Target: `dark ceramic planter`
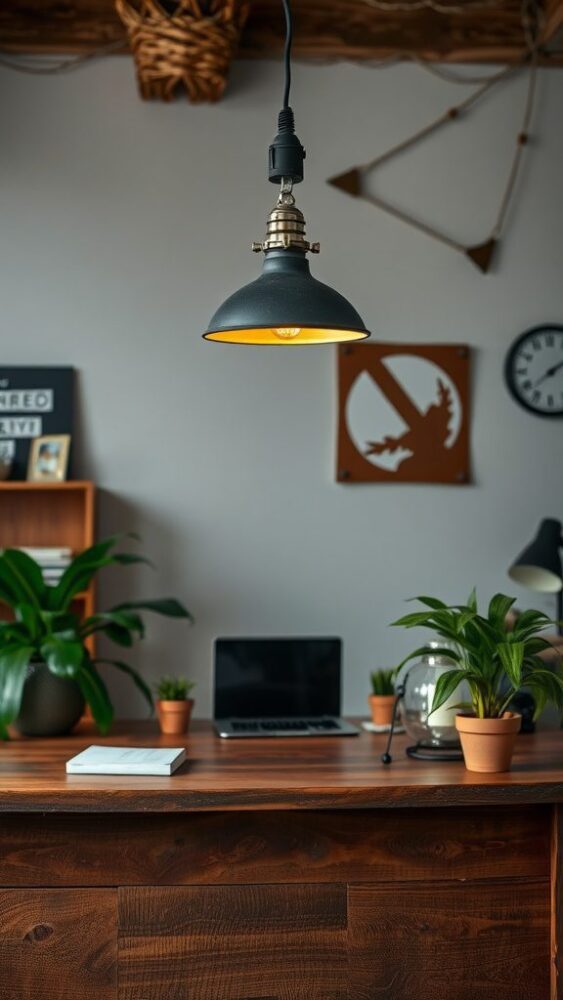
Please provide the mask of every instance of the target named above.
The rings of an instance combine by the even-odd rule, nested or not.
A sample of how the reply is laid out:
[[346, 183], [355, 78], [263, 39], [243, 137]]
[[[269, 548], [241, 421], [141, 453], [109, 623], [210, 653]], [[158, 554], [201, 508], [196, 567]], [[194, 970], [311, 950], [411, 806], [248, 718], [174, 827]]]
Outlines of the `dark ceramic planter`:
[[55, 676], [44, 663], [30, 664], [28, 675], [24, 687], [20, 712], [14, 726], [22, 735], [40, 737], [54, 737], [68, 734], [78, 722], [84, 710], [84, 699], [78, 685], [74, 680]]

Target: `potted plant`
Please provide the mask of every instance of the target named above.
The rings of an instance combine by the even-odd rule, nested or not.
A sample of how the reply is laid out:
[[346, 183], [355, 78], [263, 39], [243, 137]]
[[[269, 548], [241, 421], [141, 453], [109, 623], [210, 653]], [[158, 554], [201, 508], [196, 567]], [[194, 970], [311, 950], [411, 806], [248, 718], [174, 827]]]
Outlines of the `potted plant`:
[[123, 602], [104, 612], [82, 617], [72, 603], [102, 568], [114, 564], [126, 565], [149, 561], [140, 555], [114, 551], [119, 538], [113, 537], [96, 544], [76, 556], [55, 585], [46, 583], [39, 565], [25, 553], [16, 549], [6, 549], [0, 553], [0, 601], [10, 609], [14, 620], [0, 622], [0, 738], [8, 739], [8, 725], [13, 722], [19, 730], [27, 735], [60, 735], [70, 731], [79, 718], [86, 701], [100, 732], [107, 733], [113, 718], [113, 707], [106, 687], [98, 670], [98, 664], [108, 664], [130, 676], [152, 709], [153, 703], [149, 687], [135, 670], [120, 659], [93, 656], [88, 647], [89, 637], [102, 635], [122, 648], [131, 648], [136, 639], [142, 639], [146, 630], [139, 611], [150, 611], [174, 618], [191, 619], [191, 615], [181, 603], [172, 598]]
[[390, 726], [392, 721], [395, 693], [394, 689], [395, 669], [378, 669], [370, 673], [372, 692], [368, 699], [373, 724], [377, 726]]
[[[563, 679], [557, 671], [548, 669], [538, 654], [551, 646], [539, 632], [552, 622], [544, 613], [533, 610], [524, 611], [517, 619], [512, 630], [507, 632], [506, 617], [515, 600], [500, 593], [490, 600], [486, 616], [478, 614], [476, 595], [474, 590], [465, 605], [448, 605], [432, 596], [416, 598], [426, 609], [406, 615], [393, 624], [407, 628], [427, 627], [449, 642], [444, 654], [456, 662], [456, 667], [442, 674], [437, 680], [432, 707], [434, 711], [444, 704], [462, 681], [466, 681], [470, 692], [471, 704], [457, 706], [464, 711], [456, 715], [456, 727], [460, 735], [466, 767], [470, 771], [495, 772], [509, 770], [516, 736], [520, 728], [521, 716], [509, 710], [515, 695], [525, 689], [531, 691], [536, 703], [535, 717], [541, 714], [547, 702], [552, 702], [561, 710], [563, 706]], [[429, 647], [422, 647], [410, 654], [397, 669], [413, 658], [426, 653]]]
[[187, 697], [196, 684], [183, 678], [163, 677], [155, 686], [157, 697], [157, 711], [161, 732], [165, 734], [176, 735], [185, 733], [188, 729], [194, 703], [194, 699]]

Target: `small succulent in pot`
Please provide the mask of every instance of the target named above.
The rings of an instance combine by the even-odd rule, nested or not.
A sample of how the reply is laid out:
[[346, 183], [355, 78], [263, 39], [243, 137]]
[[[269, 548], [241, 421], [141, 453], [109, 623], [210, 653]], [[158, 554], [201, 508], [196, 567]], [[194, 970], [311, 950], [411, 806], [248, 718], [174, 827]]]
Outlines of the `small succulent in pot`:
[[184, 678], [164, 676], [154, 687], [157, 697], [157, 711], [160, 727], [163, 734], [174, 735], [184, 734], [188, 729], [194, 703], [193, 699], [188, 697], [191, 691], [195, 687], [195, 683]]
[[[550, 642], [540, 634], [545, 627], [554, 623], [546, 614], [535, 610], [524, 611], [516, 620], [511, 631], [507, 630], [506, 619], [516, 599], [497, 593], [490, 601], [486, 616], [479, 614], [474, 590], [465, 605], [448, 605], [435, 597], [416, 598], [426, 609], [406, 615], [392, 624], [408, 628], [426, 627], [447, 641], [449, 647], [442, 652], [455, 662], [457, 666], [439, 676], [434, 694], [433, 712], [445, 703], [463, 680], [470, 690], [471, 704], [457, 706], [464, 710], [456, 716], [456, 727], [460, 735], [466, 766], [470, 770], [493, 772], [509, 770], [516, 736], [520, 728], [521, 716], [508, 710], [514, 696], [525, 689], [532, 693], [536, 704], [535, 717], [539, 716], [549, 701], [563, 711], [563, 679], [558, 669], [549, 669], [539, 655], [552, 647]], [[428, 653], [428, 647], [422, 647], [407, 656], [397, 669], [413, 658]]]
[[[120, 539], [113, 537], [92, 546], [75, 557], [54, 586], [44, 581], [41, 566], [27, 554], [17, 549], [5, 549], [0, 554], [0, 601], [10, 609], [14, 619], [0, 621], [0, 738], [8, 739], [8, 725], [13, 722], [28, 735], [56, 735], [70, 731], [80, 715], [85, 700], [101, 733], [107, 733], [113, 718], [113, 708], [108, 691], [98, 670], [99, 664], [107, 664], [128, 675], [144, 696], [152, 711], [153, 703], [149, 687], [135, 669], [120, 659], [93, 656], [89, 648], [89, 638], [102, 635], [122, 648], [130, 648], [146, 633], [141, 611], [148, 611], [174, 618], [191, 620], [191, 615], [181, 603], [173, 598], [121, 602], [107, 611], [85, 616], [77, 613], [73, 604], [78, 594], [86, 589], [100, 570], [106, 566], [149, 563], [145, 557], [131, 553], [114, 551]], [[54, 712], [49, 725], [43, 726], [41, 715], [47, 697], [55, 703], [68, 697], [73, 707], [65, 722], [61, 716], [53, 728]]]
[[370, 708], [373, 724], [377, 726], [391, 726], [395, 697], [394, 683], [396, 674], [395, 669], [378, 669], [370, 673], [372, 692], [368, 697], [368, 704]]

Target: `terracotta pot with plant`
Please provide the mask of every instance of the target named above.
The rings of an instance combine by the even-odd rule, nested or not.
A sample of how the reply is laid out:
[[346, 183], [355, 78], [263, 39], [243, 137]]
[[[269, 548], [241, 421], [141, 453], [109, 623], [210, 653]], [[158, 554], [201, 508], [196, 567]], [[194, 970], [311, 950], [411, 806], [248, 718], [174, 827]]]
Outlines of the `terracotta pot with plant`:
[[162, 733], [168, 735], [178, 735], [183, 734], [188, 731], [194, 700], [187, 696], [196, 684], [183, 678], [163, 677], [155, 686], [157, 697], [156, 705], [160, 728]]
[[8, 727], [12, 722], [22, 734], [33, 736], [56, 736], [68, 733], [78, 721], [86, 703], [100, 732], [104, 734], [109, 730], [113, 717], [113, 705], [99, 667], [112, 667], [129, 676], [153, 709], [151, 690], [137, 671], [127, 663], [107, 655], [93, 655], [90, 638], [102, 636], [119, 647], [129, 649], [146, 634], [141, 611], [147, 611], [178, 619], [192, 619], [185, 607], [174, 598], [123, 601], [108, 610], [87, 616], [78, 613], [76, 599], [102, 569], [111, 565], [126, 565], [149, 562], [143, 556], [128, 552], [115, 551], [119, 538], [113, 537], [97, 543], [76, 556], [55, 585], [45, 582], [40, 565], [24, 552], [17, 549], [6, 549], [0, 552], [0, 600], [12, 614], [0, 622], [0, 739], [8, 739]]
[[[449, 642], [447, 654], [458, 666], [438, 677], [433, 699], [433, 712], [445, 703], [463, 680], [467, 682], [471, 698], [470, 704], [457, 706], [462, 710], [456, 717], [456, 727], [459, 732], [467, 770], [482, 772], [499, 772], [509, 770], [516, 738], [520, 728], [521, 716], [509, 709], [514, 696], [526, 688], [535, 700], [535, 719], [539, 716], [548, 702], [563, 710], [563, 679], [557, 668], [549, 669], [538, 654], [550, 648], [550, 643], [539, 633], [552, 622], [542, 611], [528, 610], [519, 615], [511, 632], [507, 630], [506, 619], [515, 599], [499, 593], [490, 600], [486, 616], [478, 614], [476, 595], [474, 590], [465, 605], [448, 605], [432, 596], [416, 598], [428, 609], [404, 616], [393, 624], [407, 628], [427, 627]], [[411, 659], [427, 652], [426, 646], [411, 653], [400, 666]]]
[[378, 669], [370, 674], [372, 694], [367, 697], [373, 724], [377, 726], [391, 726], [395, 698], [394, 683], [395, 669]]

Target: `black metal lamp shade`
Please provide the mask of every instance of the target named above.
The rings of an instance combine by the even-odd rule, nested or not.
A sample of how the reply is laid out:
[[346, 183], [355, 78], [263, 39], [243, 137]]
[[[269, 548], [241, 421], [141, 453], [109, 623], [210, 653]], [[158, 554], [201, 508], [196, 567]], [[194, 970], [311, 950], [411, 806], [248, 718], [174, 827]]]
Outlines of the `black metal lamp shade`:
[[516, 582], [532, 590], [548, 593], [555, 593], [563, 589], [563, 569], [560, 551], [563, 542], [561, 522], [555, 519], [544, 519], [540, 524], [537, 534], [531, 543], [523, 550], [509, 570], [509, 576]]
[[288, 250], [271, 250], [265, 256], [262, 275], [230, 296], [215, 313], [204, 336], [208, 340], [229, 343], [253, 345], [291, 346], [346, 342], [364, 339], [370, 335], [359, 314], [343, 296], [311, 275], [308, 261], [303, 252]]

